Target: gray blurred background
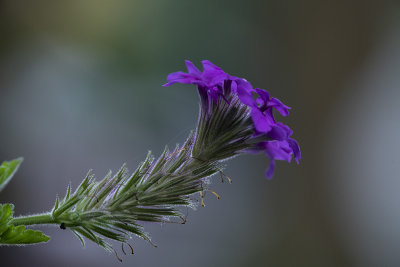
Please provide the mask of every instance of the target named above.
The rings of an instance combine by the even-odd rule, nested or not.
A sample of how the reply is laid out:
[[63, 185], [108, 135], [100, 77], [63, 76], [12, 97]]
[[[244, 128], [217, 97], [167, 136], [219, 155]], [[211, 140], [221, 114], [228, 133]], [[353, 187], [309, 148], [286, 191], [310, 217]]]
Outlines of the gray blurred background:
[[195, 87], [179, 85], [167, 88], [161, 87], [168, 73], [184, 69], [184, 60], [189, 59], [198, 65], [201, 59], [209, 59], [230, 74], [248, 79], [257, 87], [265, 88], [292, 108], [291, 116], [282, 120], [291, 126], [302, 149], [301, 165], [279, 162], [273, 180], [267, 181], [263, 175], [269, 161], [262, 155], [247, 155], [231, 160], [225, 172], [234, 180], [232, 186], [215, 179], [212, 188], [223, 197], [218, 201], [210, 194], [206, 196], [206, 207], [188, 211], [187, 224], [146, 224], [145, 228], [151, 235], [158, 249], [135, 237], [132, 241], [136, 254], [122, 257], [119, 245], [114, 244], [123, 260], [122, 264], [95, 244], [88, 243], [84, 249], [71, 232], [54, 227], [41, 228], [53, 238], [45, 245], [0, 248], [1, 266], [400, 266], [400, 201], [399, 142], [400, 121], [400, 5], [398, 1], [179, 1], [135, 1], [0, 1], [0, 161], [22, 156], [26, 159], [17, 174], [0, 196], [0, 203], [11, 202], [15, 204], [16, 215], [38, 213], [51, 209], [57, 194], [63, 195], [69, 181], [75, 188], [90, 168], [101, 179], [109, 169], [116, 171], [125, 161], [133, 171], [149, 150], [159, 155], [165, 144], [172, 146], [184, 140], [197, 119], [198, 99]]

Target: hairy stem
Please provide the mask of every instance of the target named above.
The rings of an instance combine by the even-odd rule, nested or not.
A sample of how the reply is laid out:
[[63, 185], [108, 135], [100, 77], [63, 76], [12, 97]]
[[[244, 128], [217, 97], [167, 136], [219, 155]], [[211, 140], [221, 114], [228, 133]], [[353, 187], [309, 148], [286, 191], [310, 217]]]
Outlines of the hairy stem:
[[170, 152], [167, 147], [159, 158], [155, 159], [150, 153], [133, 174], [129, 175], [125, 165], [114, 175], [109, 174], [100, 181], [96, 181], [90, 172], [74, 192], [68, 187], [65, 197], [61, 200], [57, 197], [54, 207], [51, 212], [38, 215], [26, 216], [12, 219], [10, 223], [14, 225], [57, 224], [72, 231], [81, 241], [86, 238], [98, 244], [107, 250], [112, 251], [111, 245], [106, 242], [105, 238], [125, 243], [128, 242], [131, 233], [151, 242], [148, 236], [143, 230], [142, 222], [166, 222], [185, 223], [179, 207], [194, 207], [193, 201], [190, 196], [200, 191], [201, 205], [204, 206], [204, 191], [210, 191], [219, 198], [218, 194], [211, 190], [207, 181], [211, 176], [221, 171], [224, 166], [223, 161], [238, 155], [245, 149], [250, 148], [254, 145], [247, 142], [253, 136], [253, 130], [248, 108], [240, 104], [238, 97], [227, 95], [229, 103], [222, 99], [217, 103], [212, 102], [207, 110], [202, 109], [197, 126], [182, 146], [178, 146]]
[[23, 216], [15, 218], [13, 218], [10, 222], [10, 224], [12, 224], [16, 226], [21, 225], [29, 225], [48, 224], [57, 224], [58, 222], [54, 219], [50, 213], [44, 213], [46, 214], [33, 215]]

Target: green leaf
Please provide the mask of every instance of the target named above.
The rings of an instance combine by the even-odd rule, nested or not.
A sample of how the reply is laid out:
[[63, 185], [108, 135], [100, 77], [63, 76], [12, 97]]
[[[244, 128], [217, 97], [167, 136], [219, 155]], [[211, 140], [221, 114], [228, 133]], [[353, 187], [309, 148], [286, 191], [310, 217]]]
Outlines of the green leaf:
[[4, 244], [13, 245], [32, 244], [36, 243], [45, 242], [49, 241], [49, 237], [45, 235], [40, 231], [29, 229], [25, 229], [24, 225], [15, 226], [9, 223], [12, 218], [14, 206], [11, 204], [0, 204], [0, 245], [6, 245]]
[[23, 160], [23, 158], [19, 158], [11, 161], [4, 161], [0, 166], [0, 190], [1, 192], [6, 185], [11, 179], [17, 170]]

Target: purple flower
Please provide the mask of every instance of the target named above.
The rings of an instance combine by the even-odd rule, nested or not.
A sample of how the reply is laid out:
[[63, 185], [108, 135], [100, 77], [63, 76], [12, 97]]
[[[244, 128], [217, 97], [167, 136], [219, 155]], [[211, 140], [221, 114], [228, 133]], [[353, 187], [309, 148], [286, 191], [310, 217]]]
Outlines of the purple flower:
[[274, 172], [275, 166], [275, 160], [285, 160], [290, 162], [293, 154], [297, 164], [301, 158], [301, 154], [299, 146], [296, 140], [290, 138], [293, 132], [288, 126], [282, 123], [278, 122], [275, 127], [281, 131], [277, 136], [273, 136], [269, 135], [270, 138], [275, 139], [271, 141], [259, 142], [258, 147], [262, 149], [270, 159], [270, 165], [266, 173], [267, 178], [271, 178]]
[[245, 80], [237, 77], [232, 76], [226, 73], [220, 68], [207, 60], [201, 61], [203, 68], [202, 73], [191, 61], [185, 60], [188, 73], [181, 72], [181, 71], [169, 74], [167, 78], [168, 82], [162, 86], [169, 86], [176, 83], [189, 84], [194, 84], [198, 86], [199, 93], [202, 99], [202, 101], [207, 103], [210, 98], [216, 103], [218, 103], [219, 95], [228, 102], [223, 92], [223, 89], [228, 81], [230, 87], [230, 91], [237, 94], [239, 98], [244, 104], [249, 105], [251, 101], [253, 101], [251, 94], [253, 90], [251, 84]]
[[285, 160], [290, 162], [293, 154], [297, 164], [301, 157], [300, 149], [297, 142], [290, 137], [294, 132], [286, 125], [280, 122], [276, 122], [273, 113], [273, 109], [275, 109], [283, 116], [288, 116], [290, 107], [286, 106], [278, 99], [270, 96], [268, 92], [262, 89], [256, 88], [255, 91], [258, 95], [258, 97], [251, 106], [251, 114], [253, 121], [256, 135], [266, 135], [271, 141], [262, 142], [258, 144], [258, 149], [264, 150], [265, 154], [270, 158], [270, 165], [266, 173], [267, 178], [271, 178], [273, 175], [275, 167], [275, 160]]
[[273, 126], [276, 124], [273, 114], [273, 109], [276, 109], [282, 116], [288, 116], [290, 107], [286, 106], [279, 100], [270, 96], [268, 92], [259, 88], [255, 88], [254, 90], [258, 95], [258, 99], [254, 100], [251, 95], [251, 91], [242, 96], [241, 102], [251, 107], [251, 116], [253, 120], [256, 132], [256, 134], [265, 134], [271, 131], [275, 132], [280, 130]]
[[237, 95], [241, 103], [247, 106], [250, 110], [250, 115], [253, 122], [254, 135], [253, 138], [265, 136], [267, 141], [254, 141], [257, 143], [253, 151], [258, 151], [263, 150], [270, 159], [270, 166], [266, 173], [267, 178], [272, 177], [275, 166], [275, 160], [285, 160], [290, 162], [293, 155], [298, 164], [301, 157], [300, 150], [297, 142], [290, 137], [293, 132], [289, 127], [275, 120], [273, 110], [277, 110], [282, 116], [288, 116], [290, 108], [282, 103], [279, 99], [270, 96], [267, 91], [257, 88], [253, 89], [252, 85], [244, 79], [229, 75], [208, 60], [201, 61], [203, 68], [203, 72], [196, 68], [192, 62], [186, 60], [186, 66], [189, 73], [179, 72], [171, 73], [167, 78], [168, 82], [163, 86], [169, 86], [176, 83], [189, 84], [197, 85], [203, 107], [208, 113], [209, 102], [213, 101], [217, 104], [220, 96], [229, 104], [227, 99], [229, 94]]
[[236, 85], [233, 91], [234, 93], [236, 92], [240, 101], [244, 104], [248, 106], [252, 106], [255, 105], [255, 102], [252, 95], [253, 91], [254, 91], [251, 84], [244, 79], [238, 78], [235, 77], [234, 81], [234, 85]]
[[185, 62], [188, 70], [188, 73], [181, 72], [181, 71], [169, 74], [167, 78], [168, 82], [162, 86], [169, 86], [176, 83], [191, 84], [195, 84], [202, 87], [207, 88], [211, 88], [218, 85], [230, 76], [224, 72], [224, 71], [207, 60], [202, 61], [202, 63], [204, 70], [202, 73], [191, 61], [186, 60]]
[[267, 91], [257, 88], [255, 90], [259, 96], [256, 101], [259, 106], [260, 111], [265, 111], [269, 109], [275, 108], [282, 116], [288, 116], [290, 107], [287, 106], [283, 104], [280, 100], [273, 97], [270, 97], [270, 95]]
[[189, 84], [194, 84], [198, 86], [198, 89], [202, 99], [202, 102], [206, 101], [207, 103], [209, 98], [211, 98], [217, 104], [219, 96], [223, 96], [223, 92], [222, 90], [225, 80], [229, 80], [230, 76], [221, 69], [209, 61], [208, 60], [204, 60], [201, 62], [203, 66], [203, 73], [190, 61], [186, 60], [185, 62], [189, 73], [177, 72], [169, 74], [167, 78], [168, 82], [162, 86], [169, 86], [176, 83]]

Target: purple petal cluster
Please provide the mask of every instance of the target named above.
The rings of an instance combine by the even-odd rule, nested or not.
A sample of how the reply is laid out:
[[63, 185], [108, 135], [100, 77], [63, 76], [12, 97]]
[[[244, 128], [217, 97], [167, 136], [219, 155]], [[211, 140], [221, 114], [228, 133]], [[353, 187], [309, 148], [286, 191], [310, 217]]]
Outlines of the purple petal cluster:
[[224, 71], [209, 61], [207, 60], [202, 61], [203, 67], [202, 73], [191, 61], [186, 60], [185, 62], [189, 73], [177, 72], [169, 74], [167, 78], [168, 82], [162, 86], [169, 86], [176, 83], [189, 84], [194, 84], [198, 86], [199, 93], [201, 97], [202, 101], [203, 107], [208, 107], [209, 99], [217, 103], [220, 95], [224, 98], [223, 90], [225, 81], [231, 80], [232, 77], [224, 72]]
[[220, 97], [229, 103], [226, 97], [226, 92], [237, 95], [241, 103], [249, 107], [254, 128], [254, 137], [265, 136], [267, 141], [262, 141], [256, 144], [256, 149], [264, 151], [266, 155], [270, 158], [270, 165], [266, 173], [267, 178], [271, 178], [274, 172], [275, 166], [275, 160], [285, 160], [290, 162], [293, 156], [298, 164], [301, 157], [299, 145], [291, 136], [293, 132], [288, 126], [276, 121], [274, 117], [273, 110], [277, 111], [283, 116], [288, 116], [290, 108], [282, 103], [279, 99], [270, 96], [267, 91], [257, 88], [253, 88], [251, 84], [244, 79], [229, 75], [208, 60], [202, 61], [203, 71], [201, 71], [190, 61], [185, 62], [189, 73], [181, 72], [170, 73], [167, 78], [168, 82], [163, 86], [169, 86], [176, 83], [189, 84], [196, 84], [201, 98], [203, 108], [208, 111], [209, 101], [213, 101], [218, 104]]

